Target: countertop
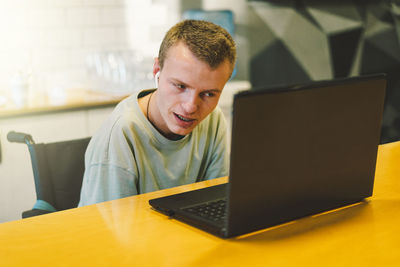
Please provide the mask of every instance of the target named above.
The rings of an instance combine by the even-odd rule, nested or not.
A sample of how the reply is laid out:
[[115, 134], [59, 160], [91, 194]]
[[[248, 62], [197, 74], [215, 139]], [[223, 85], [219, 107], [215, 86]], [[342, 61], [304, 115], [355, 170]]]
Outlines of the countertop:
[[114, 95], [98, 91], [83, 89], [69, 89], [56, 95], [51, 96], [43, 93], [29, 93], [24, 104], [16, 104], [11, 95], [0, 91], [0, 119], [3, 118], [17, 117], [31, 115], [66, 111], [75, 110], [97, 108], [116, 105], [116, 104], [129, 95]]
[[[129, 95], [127, 94], [113, 94], [96, 90], [73, 88], [62, 91], [55, 92], [51, 95], [41, 92], [35, 92], [31, 90], [24, 101], [18, 99], [15, 101], [12, 94], [0, 90], [0, 119], [5, 118], [17, 117], [48, 113], [96, 108], [116, 105], [118, 103], [123, 99]], [[229, 118], [230, 115], [233, 96], [237, 91], [250, 89], [251, 85], [248, 81], [229, 81], [225, 86], [219, 102], [219, 105]], [[17, 101], [24, 102], [24, 104], [18, 104]]]

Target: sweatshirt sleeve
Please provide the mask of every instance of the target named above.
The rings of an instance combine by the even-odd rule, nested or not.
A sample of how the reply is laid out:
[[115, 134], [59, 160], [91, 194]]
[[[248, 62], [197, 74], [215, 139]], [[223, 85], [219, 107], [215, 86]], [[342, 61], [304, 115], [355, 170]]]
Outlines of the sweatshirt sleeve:
[[84, 176], [84, 183], [82, 184], [81, 197], [78, 207], [102, 202], [126, 197], [138, 194], [137, 187], [135, 181], [135, 175], [131, 172], [117, 166], [109, 164], [92, 164], [86, 168]]
[[85, 169], [81, 192], [81, 197], [78, 206], [83, 206], [130, 196], [138, 194], [138, 171], [136, 167], [136, 161], [134, 152], [128, 136], [133, 135], [127, 132], [124, 121], [119, 118], [112, 121], [97, 132], [90, 142], [87, 150], [85, 154]]

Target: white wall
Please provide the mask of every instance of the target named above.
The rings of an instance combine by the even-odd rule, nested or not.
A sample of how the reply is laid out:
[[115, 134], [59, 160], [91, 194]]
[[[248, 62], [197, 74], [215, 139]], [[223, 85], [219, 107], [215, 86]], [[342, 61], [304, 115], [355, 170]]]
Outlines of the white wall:
[[10, 90], [10, 79], [16, 72], [20, 70], [26, 73], [33, 72], [34, 78], [32, 82], [33, 90], [43, 90], [56, 86], [61, 86], [66, 88], [91, 86], [86, 75], [86, 56], [90, 53], [100, 51], [135, 50], [139, 53], [146, 56], [154, 56], [158, 51], [158, 46], [167, 28], [176, 23], [179, 18], [178, 0], [159, 1], [145, 0], [1, 0], [0, 17], [0, 92]]
[[0, 47], [0, 90], [9, 90], [9, 84], [10, 78], [16, 71], [21, 70], [25, 72], [33, 71], [41, 79], [42, 83], [37, 85], [37, 90], [43, 89], [47, 84], [56, 82], [53, 78], [63, 76], [71, 79], [62, 78], [70, 81], [65, 86], [77, 86], [85, 74], [85, 57], [88, 52], [105, 49], [128, 48], [125, 31], [126, 27], [124, 16], [124, 2], [120, 0], [97, 1], [81, 0], [28, 0], [24, 1], [2, 0], [0, 12], [0, 31], [2, 40]]

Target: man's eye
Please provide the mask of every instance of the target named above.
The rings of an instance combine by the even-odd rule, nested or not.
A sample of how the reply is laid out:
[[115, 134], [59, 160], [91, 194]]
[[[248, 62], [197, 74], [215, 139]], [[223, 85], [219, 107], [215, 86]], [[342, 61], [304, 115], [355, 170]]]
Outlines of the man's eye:
[[180, 89], [184, 89], [187, 87], [185, 85], [181, 84], [175, 84], [176, 87]]
[[205, 91], [204, 96], [208, 97], [212, 97], [216, 95], [215, 94], [211, 92], [206, 92]]

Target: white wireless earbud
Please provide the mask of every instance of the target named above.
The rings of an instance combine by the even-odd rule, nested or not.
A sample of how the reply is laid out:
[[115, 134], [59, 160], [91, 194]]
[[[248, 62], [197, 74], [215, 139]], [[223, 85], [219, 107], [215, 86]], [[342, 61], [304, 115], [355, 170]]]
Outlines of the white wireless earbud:
[[158, 71], [155, 75], [155, 83], [157, 89], [158, 87], [158, 81], [160, 73], [160, 71]]

